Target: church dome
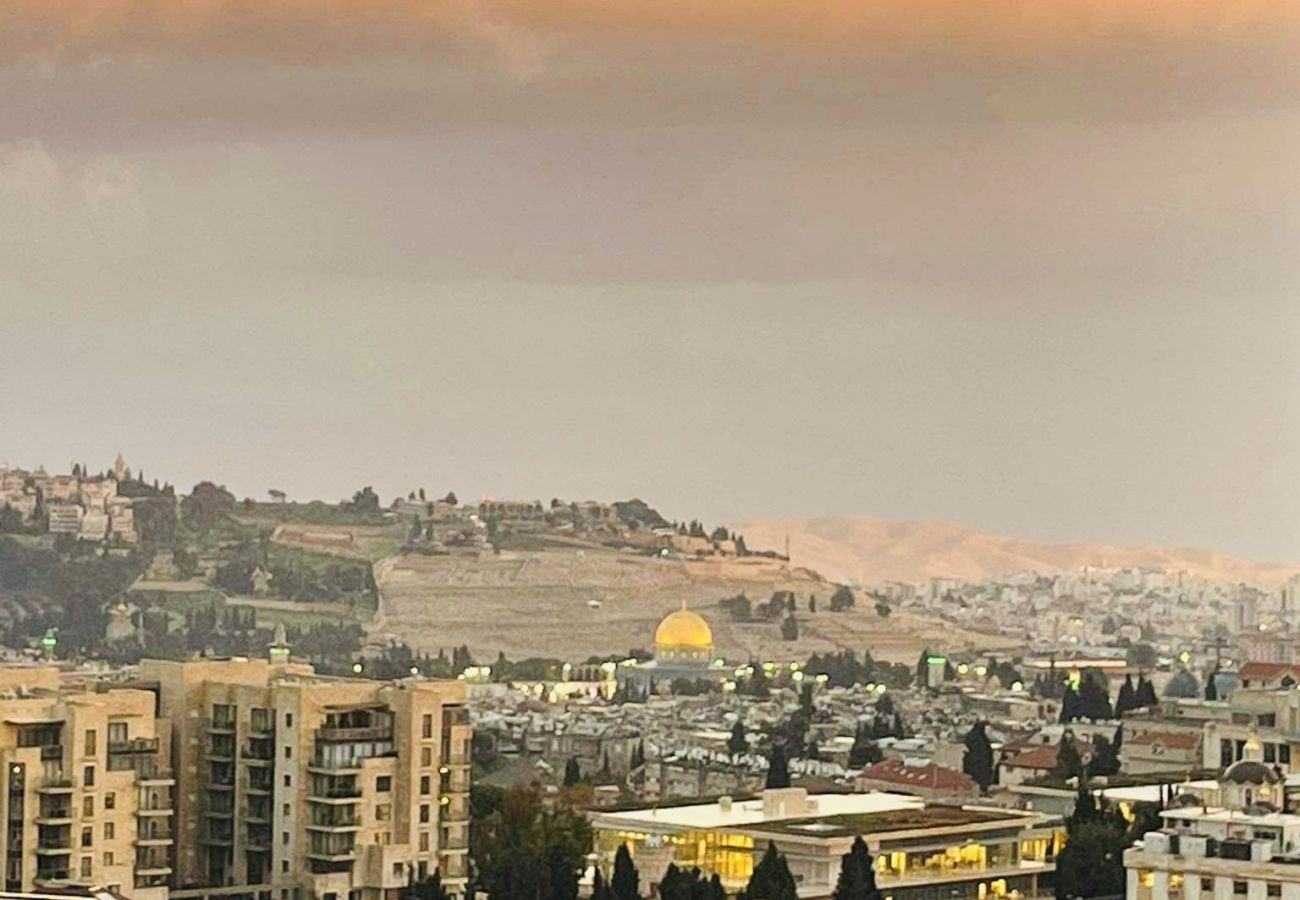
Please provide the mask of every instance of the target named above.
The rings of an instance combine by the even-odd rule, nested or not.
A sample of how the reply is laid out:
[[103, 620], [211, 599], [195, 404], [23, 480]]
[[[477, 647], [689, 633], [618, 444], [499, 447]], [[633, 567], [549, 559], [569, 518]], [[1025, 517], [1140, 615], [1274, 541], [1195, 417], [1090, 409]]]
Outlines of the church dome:
[[1272, 769], [1260, 762], [1247, 759], [1243, 759], [1229, 766], [1223, 774], [1222, 780], [1234, 784], [1272, 785], [1277, 783], [1281, 780], [1279, 775]]
[[669, 648], [673, 649], [711, 651], [713, 644], [711, 629], [705, 620], [696, 613], [684, 608], [671, 613], [662, 620], [655, 631], [654, 642], [657, 648]]

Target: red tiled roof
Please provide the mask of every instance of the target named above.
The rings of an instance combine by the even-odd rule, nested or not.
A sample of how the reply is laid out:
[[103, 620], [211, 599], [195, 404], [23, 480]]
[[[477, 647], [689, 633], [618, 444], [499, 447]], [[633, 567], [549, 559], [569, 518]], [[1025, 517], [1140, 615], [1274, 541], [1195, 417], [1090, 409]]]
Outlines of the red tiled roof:
[[1125, 739], [1125, 743], [1129, 745], [1150, 745], [1158, 743], [1170, 749], [1191, 750], [1198, 748], [1201, 744], [1201, 733], [1150, 730], [1139, 733]]
[[901, 758], [892, 758], [867, 767], [861, 774], [862, 778], [904, 786], [929, 788], [935, 790], [959, 792], [977, 792], [978, 788], [974, 781], [965, 773], [933, 764], [915, 765], [907, 765]]
[[1300, 681], [1300, 665], [1284, 663], [1256, 662], [1245, 662], [1239, 669], [1238, 676], [1240, 681], [1260, 681], [1267, 682], [1272, 681], [1288, 673]]
[[1059, 745], [1054, 744], [1031, 747], [1002, 762], [1003, 767], [1037, 769], [1053, 769], [1057, 766]]

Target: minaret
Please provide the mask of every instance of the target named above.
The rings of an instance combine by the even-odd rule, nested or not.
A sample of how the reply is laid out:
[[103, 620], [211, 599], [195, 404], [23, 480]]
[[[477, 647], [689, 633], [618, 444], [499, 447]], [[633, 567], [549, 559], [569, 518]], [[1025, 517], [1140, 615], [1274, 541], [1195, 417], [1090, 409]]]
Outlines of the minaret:
[[114, 475], [114, 479], [119, 482], [125, 480], [127, 469], [123, 456], [120, 451], [116, 458], [113, 469]]

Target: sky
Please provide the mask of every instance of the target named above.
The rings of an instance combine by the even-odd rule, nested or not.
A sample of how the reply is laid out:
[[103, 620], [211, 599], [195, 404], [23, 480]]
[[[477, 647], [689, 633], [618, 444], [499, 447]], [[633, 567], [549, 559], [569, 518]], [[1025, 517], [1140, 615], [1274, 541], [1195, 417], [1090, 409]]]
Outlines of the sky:
[[243, 495], [338, 499], [369, 483], [386, 498], [419, 487], [477, 497], [645, 498], [672, 518], [854, 515], [954, 521], [1028, 538], [1201, 546], [1261, 559], [1300, 560], [1300, 7], [1288, 2], [1179, 0], [884, 0], [660, 2], [645, 0], [259, 0], [9, 0], [0, 18], [0, 462], [107, 466], [115, 454], [185, 488], [208, 477]]

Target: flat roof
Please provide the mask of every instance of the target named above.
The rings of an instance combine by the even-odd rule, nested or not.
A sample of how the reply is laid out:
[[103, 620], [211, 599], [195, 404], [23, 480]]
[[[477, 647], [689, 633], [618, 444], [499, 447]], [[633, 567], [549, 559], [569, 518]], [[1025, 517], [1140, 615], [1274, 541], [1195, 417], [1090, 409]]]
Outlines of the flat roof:
[[885, 792], [869, 792], [848, 794], [824, 793], [809, 795], [808, 800], [816, 804], [816, 808], [795, 815], [785, 814], [768, 818], [764, 815], [762, 798], [732, 802], [727, 811], [717, 802], [666, 807], [656, 807], [613, 812], [592, 812], [591, 821], [616, 827], [659, 829], [669, 828], [710, 829], [764, 825], [780, 821], [798, 821], [903, 810], [918, 810], [924, 806], [924, 800], [915, 796]]
[[1181, 782], [1168, 782], [1160, 784], [1139, 785], [1123, 787], [1106, 788], [1101, 791], [1101, 796], [1109, 800], [1124, 802], [1162, 803], [1161, 791], [1171, 785], [1178, 788], [1212, 791], [1218, 788], [1218, 782], [1212, 779]]
[[842, 837], [904, 831], [923, 831], [929, 829], [991, 824], [1019, 824], [1027, 818], [1026, 814], [1013, 811], [1002, 811], [985, 808], [931, 805], [923, 807], [882, 810], [877, 812], [783, 820], [764, 824], [762, 830], [786, 834], [822, 837]]

